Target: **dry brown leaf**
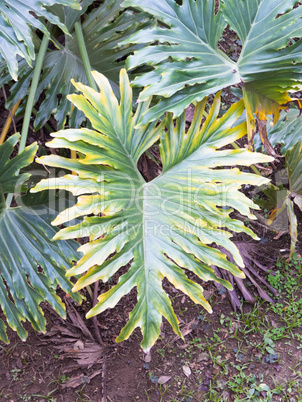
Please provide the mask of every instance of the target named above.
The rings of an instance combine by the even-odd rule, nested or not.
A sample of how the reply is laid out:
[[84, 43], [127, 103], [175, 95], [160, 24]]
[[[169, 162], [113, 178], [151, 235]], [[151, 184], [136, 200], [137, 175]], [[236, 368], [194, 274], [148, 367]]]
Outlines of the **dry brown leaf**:
[[151, 353], [150, 352], [146, 354], [144, 359], [146, 363], [152, 362], [151, 361]]
[[182, 368], [185, 375], [188, 377], [191, 375], [191, 370], [188, 366], [184, 365]]
[[190, 344], [191, 343], [186, 343], [186, 344], [178, 346], [178, 348], [183, 350], [187, 348]]
[[162, 385], [168, 382], [171, 378], [171, 376], [161, 376], [160, 378], [159, 376], [158, 383], [158, 384], [162, 384]]
[[91, 374], [87, 376], [83, 374], [78, 375], [71, 378], [66, 383], [62, 384], [62, 388], [77, 388], [77, 387], [85, 384], [90, 382], [94, 377], [102, 373], [102, 370], [98, 370], [96, 371], [95, 371]]

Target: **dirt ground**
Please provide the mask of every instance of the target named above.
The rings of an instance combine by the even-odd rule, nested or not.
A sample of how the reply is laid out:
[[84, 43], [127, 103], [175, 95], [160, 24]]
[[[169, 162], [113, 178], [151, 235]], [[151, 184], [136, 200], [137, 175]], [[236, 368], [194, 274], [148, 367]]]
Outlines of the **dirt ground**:
[[[275, 300], [277, 304], [288, 303], [294, 299], [297, 303], [295, 322], [287, 323], [287, 327], [294, 326], [289, 332], [285, 327], [283, 314], [276, 314], [269, 303], [258, 300], [256, 304], [244, 303], [242, 312], [234, 312], [229, 302], [227, 293], [217, 289], [211, 284], [205, 284], [205, 294], [213, 307], [213, 315], [206, 313], [201, 306], [197, 306], [170, 285], [165, 284], [179, 319], [184, 341], [175, 335], [167, 323], [163, 324], [160, 338], [151, 351], [150, 355], [145, 355], [140, 347], [141, 336], [137, 330], [128, 341], [118, 345], [114, 341], [132, 308], [136, 296], [134, 292], [122, 299], [116, 309], [106, 311], [97, 318], [104, 344], [103, 348], [92, 339], [94, 332], [91, 321], [84, 321], [84, 313], [89, 307], [89, 301], [78, 307], [66, 298], [68, 317], [65, 322], [45, 305], [44, 309], [48, 322], [48, 333], [38, 335], [27, 325], [29, 337], [24, 343], [10, 330], [11, 345], [0, 344], [0, 401], [60, 401], [65, 402], [88, 401], [99, 402], [105, 395], [108, 402], [152, 401], [243, 401], [247, 400], [268, 401], [302, 401], [300, 381], [302, 358], [302, 335], [300, 317], [302, 317], [299, 268], [302, 262], [298, 259], [290, 268], [287, 262], [277, 263], [283, 264], [281, 269], [297, 269], [291, 290], [286, 279], [275, 282], [281, 293]], [[273, 340], [273, 330], [277, 328], [277, 340]], [[255, 388], [254, 396], [246, 397]], [[268, 342], [266, 336], [268, 327], [270, 332]], [[269, 397], [274, 389], [276, 393]]]

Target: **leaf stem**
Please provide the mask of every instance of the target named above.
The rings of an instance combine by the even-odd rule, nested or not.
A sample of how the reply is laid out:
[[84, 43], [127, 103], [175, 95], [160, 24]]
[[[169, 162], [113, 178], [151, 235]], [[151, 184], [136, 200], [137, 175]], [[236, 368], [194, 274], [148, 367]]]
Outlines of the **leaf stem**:
[[[83, 61], [85, 71], [88, 82], [91, 88], [93, 88], [96, 92], [98, 89], [91, 72], [91, 66], [88, 53], [87, 50], [85, 40], [83, 33], [82, 28], [80, 21], [75, 22], [75, 30], [82, 61]], [[77, 155], [76, 151], [71, 151], [71, 159], [76, 159]], [[76, 175], [75, 171], [72, 174]]]
[[48, 47], [49, 39], [46, 35], [44, 35], [41, 44], [36, 63], [35, 65], [33, 77], [27, 102], [25, 112], [23, 124], [21, 133], [21, 137], [19, 149], [19, 153], [23, 151], [26, 145], [27, 138], [30, 121], [35, 100], [36, 91], [37, 89], [41, 73], [42, 67], [46, 52]]
[[[79, 47], [81, 56], [84, 66], [85, 71], [89, 85], [96, 91], [98, 91], [98, 89], [91, 72], [91, 66], [89, 58], [82, 29], [81, 23], [78, 20], [75, 24], [75, 30], [77, 37]], [[103, 344], [102, 338], [100, 333], [96, 316], [94, 316], [92, 320], [97, 340], [100, 345], [104, 345]], [[97, 280], [94, 285], [93, 300], [93, 308], [97, 303], [97, 297], [99, 285], [99, 280]], [[76, 158], [76, 154], [71, 154], [72, 158]]]
[[15, 114], [20, 104], [21, 100], [19, 100], [13, 107], [10, 112], [8, 116], [5, 124], [2, 131], [0, 138], [0, 146], [4, 141], [5, 139], [9, 130]]
[[[34, 69], [33, 77], [28, 98], [26, 106], [25, 112], [21, 134], [21, 138], [18, 153], [19, 154], [25, 149], [31, 117], [35, 99], [36, 92], [38, 85], [43, 63], [48, 46], [49, 38], [44, 34], [41, 44], [36, 63]], [[13, 194], [8, 194], [6, 202], [7, 207], [9, 207], [11, 203], [13, 198]], [[17, 175], [19, 174], [19, 170], [16, 174]]]
[[[104, 346], [102, 338], [99, 330], [97, 316], [94, 316], [92, 319], [96, 337], [99, 344], [103, 346]], [[97, 303], [97, 299], [99, 286], [99, 280], [98, 280], [94, 283], [93, 302], [93, 307], [95, 307]]]
[[75, 30], [77, 37], [80, 52], [88, 82], [90, 86], [91, 87], [95, 90], [98, 91], [97, 86], [93, 78], [91, 71], [91, 66], [87, 50], [83, 33], [81, 24], [78, 20], [75, 24]]

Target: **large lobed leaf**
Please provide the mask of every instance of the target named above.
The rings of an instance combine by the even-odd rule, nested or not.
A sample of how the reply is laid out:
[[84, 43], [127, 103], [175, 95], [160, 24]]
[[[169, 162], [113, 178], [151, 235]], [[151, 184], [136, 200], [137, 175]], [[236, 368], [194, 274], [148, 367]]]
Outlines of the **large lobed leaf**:
[[[29, 174], [18, 175], [18, 171], [32, 162], [37, 148], [37, 144], [33, 144], [11, 160], [10, 156], [19, 138], [17, 133], [0, 146], [0, 306], [6, 317], [8, 325], [18, 333], [22, 340], [26, 339], [27, 333], [21, 322], [28, 320], [36, 330], [46, 332], [46, 323], [42, 310], [39, 305], [46, 300], [61, 316], [65, 317], [65, 308], [63, 303], [56, 293], [56, 289], [58, 285], [79, 303], [81, 299], [79, 294], [72, 292], [72, 284], [65, 276], [66, 270], [75, 259], [79, 258], [76, 248], [77, 243], [73, 241], [65, 242], [61, 241], [51, 242], [50, 239], [58, 232], [49, 224], [55, 215], [55, 211], [50, 210], [45, 206], [7, 208], [5, 201], [5, 193], [16, 191], [28, 179]], [[9, 343], [4, 322], [0, 319], [0, 340]]]
[[[145, 115], [143, 122], [159, 117], [166, 110], [174, 112], [177, 117], [193, 101], [200, 101], [204, 96], [234, 84], [244, 83], [244, 99], [247, 112], [248, 132], [251, 138], [256, 130], [255, 114], [260, 120], [265, 120], [266, 115], [273, 114], [275, 123], [278, 119], [281, 108], [291, 100], [287, 92], [300, 90], [302, 83], [302, 26], [301, 22], [302, 12], [300, 5], [293, 9], [297, 0], [223, 0], [221, 9], [215, 14], [215, 0], [184, 0], [180, 6], [175, 0], [125, 0], [124, 5], [145, 11], [156, 17], [159, 22], [158, 26], [135, 33], [127, 42], [149, 44], [128, 58], [128, 69], [145, 64], [152, 66], [152, 71], [142, 75], [135, 80], [133, 84], [146, 87], [139, 98], [143, 100], [152, 95], [161, 95], [161, 101]], [[242, 43], [242, 51], [236, 64], [216, 47], [227, 22], [239, 36]]]
[[[29, 0], [25, 1], [19, 0], [2, 0], [0, 3], [0, 54], [4, 59], [7, 64], [10, 73], [13, 79], [17, 80], [18, 67], [17, 56], [18, 55], [26, 59], [27, 63], [31, 65], [31, 62], [35, 57], [32, 28], [41, 30], [44, 34], [50, 36], [43, 19], [45, 19], [61, 28], [64, 32], [68, 32], [66, 27], [55, 14], [52, 13], [49, 7], [55, 4], [59, 4], [79, 9], [81, 5], [75, 0]], [[42, 18], [38, 20], [37, 16]]]
[[[90, 242], [80, 247], [85, 256], [69, 271], [68, 275], [82, 275], [74, 289], [78, 290], [98, 280], [106, 282], [122, 267], [129, 264], [130, 268], [120, 276], [119, 282], [107, 292], [100, 295], [98, 304], [88, 313], [90, 317], [116, 305], [121, 298], [133, 289], [137, 288], [137, 303], [117, 340], [127, 339], [136, 327], [141, 327], [143, 335], [142, 348], [149, 351], [159, 335], [162, 317], [166, 318], [177, 334], [181, 336], [177, 319], [168, 296], [164, 291], [162, 282], [165, 277], [177, 288], [211, 312], [211, 307], [204, 297], [202, 286], [187, 276], [184, 268], [204, 281], [214, 280], [231, 289], [230, 284], [215, 275], [212, 264], [225, 269], [240, 277], [245, 277], [237, 266], [229, 262], [226, 256], [212, 245], [221, 245], [231, 253], [239, 266], [244, 266], [240, 254], [231, 240], [232, 232], [244, 232], [256, 238], [252, 231], [245, 227], [241, 221], [230, 218], [231, 206], [250, 218], [253, 204], [240, 190], [242, 184], [257, 184], [267, 180], [252, 174], [243, 173], [233, 165], [248, 165], [258, 162], [271, 161], [270, 157], [244, 150], [218, 150], [246, 134], [246, 123], [233, 127], [244, 110], [242, 101], [232, 107], [222, 118], [218, 119], [220, 99], [216, 97], [208, 118], [200, 128], [206, 101], [198, 103], [190, 129], [186, 131], [185, 112], [174, 124], [171, 113], [158, 126], [156, 122], [137, 126], [143, 114], [148, 110], [149, 102], [141, 102], [135, 114], [132, 113], [132, 92], [126, 72], [122, 70], [120, 76], [121, 99], [119, 104], [107, 79], [97, 72], [92, 73], [101, 91], [97, 92], [80, 83], [74, 85], [83, 94], [69, 96], [75, 106], [83, 111], [92, 124], [93, 129], [70, 129], [56, 132], [48, 146], [55, 148], [67, 148], [78, 151], [84, 157], [76, 161], [53, 155], [40, 157], [37, 162], [45, 165], [65, 168], [75, 172], [78, 176], [69, 174], [62, 178], [43, 180], [31, 191], [35, 192], [47, 189], [67, 189], [79, 197], [76, 206], [58, 215], [53, 224], [62, 224], [75, 217], [85, 216], [81, 224], [63, 229], [56, 235], [56, 239], [67, 239], [89, 235]], [[161, 141], [161, 154], [164, 173], [147, 184], [137, 169], [138, 158], [160, 137]]]
[[[71, 35], [65, 35], [64, 45], [56, 42], [57, 49], [47, 51], [43, 65], [43, 70], [36, 95], [36, 102], [45, 90], [45, 97], [40, 106], [34, 124], [36, 131], [48, 121], [52, 112], [58, 123], [58, 129], [63, 128], [67, 116], [71, 114], [69, 125], [79, 127], [85, 118], [81, 111], [72, 108], [72, 104], [67, 99], [67, 95], [73, 92], [72, 79], [88, 84], [83, 62], [81, 58], [77, 39], [74, 27], [76, 21], [80, 21], [82, 13], [92, 1], [87, 0], [82, 3], [82, 11], [72, 10], [67, 7], [53, 7], [53, 9], [66, 25]], [[149, 24], [149, 20], [144, 13], [137, 13], [128, 10], [123, 11], [121, 7], [122, 0], [105, 0], [101, 5], [84, 16], [82, 26], [85, 43], [91, 65], [95, 70], [104, 73], [118, 94], [118, 72], [124, 65], [126, 56], [139, 48], [139, 45], [128, 45], [118, 46], [119, 42], [126, 39], [138, 30]], [[20, 79], [11, 89], [11, 94], [6, 107], [10, 108], [29, 93], [30, 86], [34, 70], [28, 68], [27, 62], [23, 61], [20, 65]], [[11, 78], [7, 75], [1, 79], [1, 85]], [[18, 114], [22, 113], [23, 109], [19, 108]]]

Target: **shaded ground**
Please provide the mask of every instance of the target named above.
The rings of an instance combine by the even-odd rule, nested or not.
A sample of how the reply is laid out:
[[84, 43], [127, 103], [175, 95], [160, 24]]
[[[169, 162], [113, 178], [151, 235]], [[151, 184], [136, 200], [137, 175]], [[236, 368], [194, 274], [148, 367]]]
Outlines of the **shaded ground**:
[[[131, 294], [122, 300], [117, 309], [107, 311], [99, 317], [99, 324], [106, 348], [101, 348], [84, 335], [81, 321], [86, 305], [75, 310], [68, 299], [68, 320], [64, 322], [46, 308], [49, 331], [47, 335], [36, 334], [28, 327], [30, 334], [28, 339], [24, 344], [11, 333], [11, 345], [0, 347], [0, 401], [102, 401], [102, 384], [106, 383], [107, 402], [150, 401], [263, 401], [302, 401], [301, 367], [302, 363], [302, 298], [299, 290], [302, 277], [301, 262], [298, 258], [290, 264], [282, 260], [277, 260], [276, 276], [267, 276], [270, 283], [276, 287], [280, 294], [274, 305], [259, 301], [253, 306], [247, 303], [243, 305], [243, 313], [234, 313], [227, 299], [227, 294], [218, 290], [211, 284], [205, 286], [205, 294], [213, 306], [213, 315], [208, 314], [170, 286], [168, 290], [173, 300], [175, 310], [179, 318], [184, 341], [178, 338], [165, 322], [159, 340], [153, 348], [150, 356], [144, 354], [139, 347], [141, 337], [138, 330], [127, 342], [117, 345], [113, 342], [132, 307], [135, 295]], [[82, 367], [78, 363], [88, 357], [83, 355], [92, 346], [96, 348]], [[90, 322], [86, 322], [88, 331], [93, 332]], [[77, 360], [71, 359], [75, 353]], [[104, 366], [104, 353], [107, 357]], [[94, 361], [91, 368], [88, 363]]]

